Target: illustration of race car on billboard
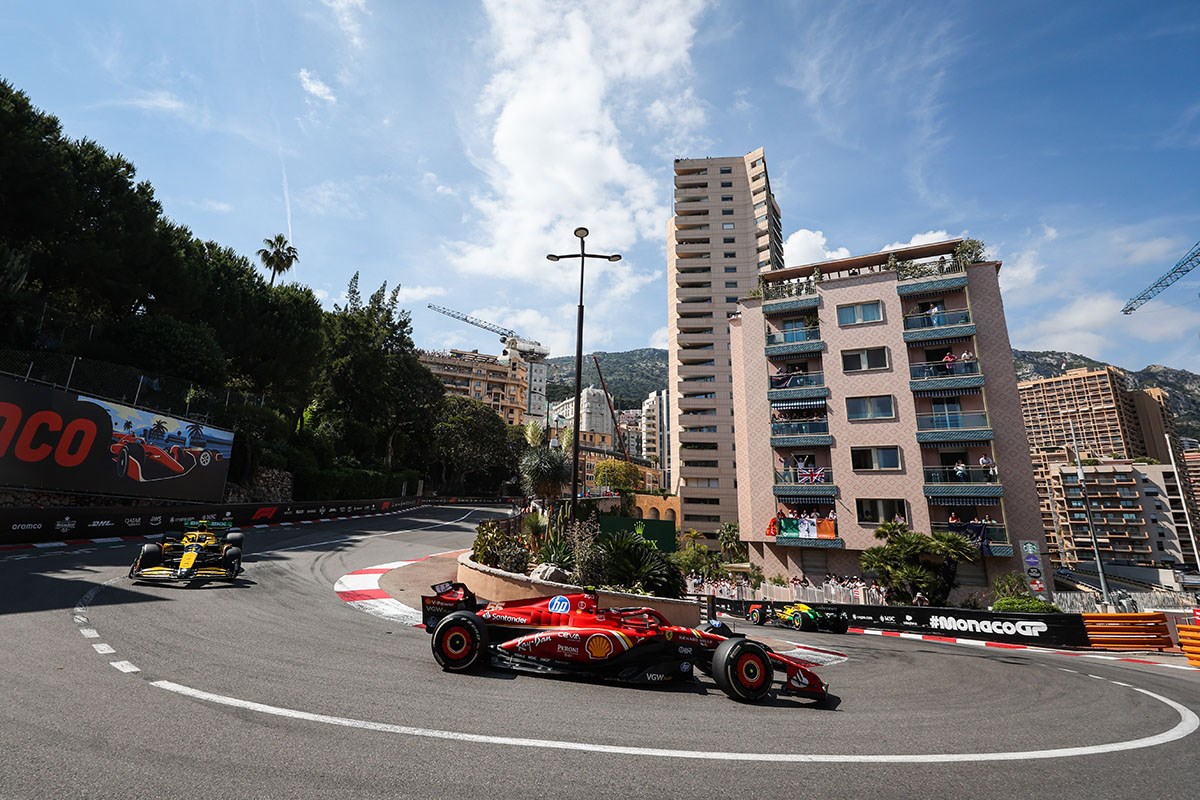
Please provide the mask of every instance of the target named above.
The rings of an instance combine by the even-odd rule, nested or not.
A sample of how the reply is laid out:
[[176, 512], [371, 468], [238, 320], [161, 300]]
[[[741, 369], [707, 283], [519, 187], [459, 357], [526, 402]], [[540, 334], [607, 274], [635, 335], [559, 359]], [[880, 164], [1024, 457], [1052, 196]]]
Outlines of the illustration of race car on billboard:
[[548, 675], [589, 677], [617, 682], [655, 686], [693, 681], [695, 668], [706, 674], [732, 699], [745, 702], [759, 701], [773, 691], [821, 701], [827, 697], [827, 687], [805, 662], [736, 633], [719, 620], [696, 629], [672, 624], [656, 610], [647, 607], [599, 608], [595, 593], [579, 593], [501, 602], [480, 601], [463, 583], [444, 583], [433, 586], [434, 595], [422, 597], [422, 615], [436, 661], [445, 671], [458, 672], [490, 667]]
[[160, 542], [144, 544], [130, 570], [129, 577], [141, 581], [198, 581], [217, 580], [234, 581], [242, 570], [242, 557], [243, 533], [232, 529], [232, 523], [200, 520], [184, 522], [182, 531], [164, 533]]
[[799, 602], [788, 604], [777, 609], [772, 602], [750, 604], [745, 618], [755, 625], [771, 624], [807, 632], [820, 631], [842, 634], [848, 631], [849, 623], [845, 616], [835, 607], [820, 608]]
[[206, 467], [223, 457], [219, 452], [201, 447], [190, 447], [180, 443], [168, 444], [157, 444], [131, 433], [114, 433], [110, 448], [118, 475], [142, 482], [175, 478], [186, 474], [197, 467]]

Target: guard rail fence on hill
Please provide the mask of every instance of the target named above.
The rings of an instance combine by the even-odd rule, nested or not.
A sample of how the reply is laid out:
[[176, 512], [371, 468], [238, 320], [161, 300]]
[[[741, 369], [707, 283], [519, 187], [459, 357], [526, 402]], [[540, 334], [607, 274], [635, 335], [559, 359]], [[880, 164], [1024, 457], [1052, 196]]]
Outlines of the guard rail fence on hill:
[[56, 541], [158, 533], [191, 519], [221, 520], [245, 527], [284, 523], [303, 523], [335, 517], [386, 513], [425, 505], [489, 505], [512, 506], [512, 498], [473, 496], [447, 497], [402, 497], [352, 501], [156, 506], [121, 507], [117, 508], [82, 507], [43, 509], [0, 509], [0, 546]]

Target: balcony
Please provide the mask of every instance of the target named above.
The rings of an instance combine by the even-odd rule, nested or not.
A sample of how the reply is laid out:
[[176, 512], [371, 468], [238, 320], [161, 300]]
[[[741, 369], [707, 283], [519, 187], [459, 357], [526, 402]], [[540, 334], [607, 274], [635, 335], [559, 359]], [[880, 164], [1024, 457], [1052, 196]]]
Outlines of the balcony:
[[775, 471], [774, 494], [786, 502], [788, 498], [804, 499], [822, 497], [836, 497], [839, 488], [833, 483], [833, 469], [824, 467], [802, 467]]
[[968, 281], [964, 266], [951, 257], [941, 255], [940, 257], [914, 262], [900, 262], [896, 265], [897, 285], [897, 293], [901, 296], [910, 296], [950, 290], [965, 287]]
[[776, 422], [771, 424], [771, 446], [779, 448], [807, 446], [825, 446], [832, 445], [833, 439], [828, 433], [828, 419], [806, 421]]
[[793, 311], [808, 310], [816, 310], [820, 305], [820, 299], [816, 292], [814, 283], [807, 281], [766, 284], [763, 288], [763, 303], [762, 308], [765, 316], [777, 315]]
[[824, 385], [824, 372], [807, 372], [770, 376], [769, 381], [768, 400], [773, 401], [781, 400], [819, 398], [828, 397], [829, 391]]
[[989, 425], [986, 412], [963, 412], [948, 412], [917, 414], [917, 442], [923, 444], [938, 444], [952, 442], [967, 442], [990, 441], [995, 437]]
[[969, 309], [940, 311], [936, 314], [922, 313], [907, 315], [904, 319], [904, 329], [903, 338], [905, 342], [916, 343], [937, 339], [963, 338], [975, 335], [976, 331]]
[[951, 531], [961, 533], [969, 538], [980, 542], [981, 546], [986, 543], [985, 555], [1001, 557], [1008, 557], [1014, 555], [1014, 550], [1005, 526], [997, 523], [962, 523], [932, 522], [930, 526], [932, 533]]
[[797, 328], [784, 331], [767, 333], [765, 337], [766, 346], [765, 350], [767, 357], [805, 353], [822, 352], [825, 348], [825, 343], [821, 341], [819, 328], [814, 326], [809, 328]]
[[974, 360], [947, 362], [943, 361], [931, 362], [918, 362], [910, 365], [910, 390], [952, 389], [971, 388], [983, 386], [985, 382], [978, 362]]
[[985, 498], [1003, 497], [1004, 488], [998, 481], [998, 475], [992, 474], [989, 468], [964, 466], [960, 467], [924, 467], [924, 497]]

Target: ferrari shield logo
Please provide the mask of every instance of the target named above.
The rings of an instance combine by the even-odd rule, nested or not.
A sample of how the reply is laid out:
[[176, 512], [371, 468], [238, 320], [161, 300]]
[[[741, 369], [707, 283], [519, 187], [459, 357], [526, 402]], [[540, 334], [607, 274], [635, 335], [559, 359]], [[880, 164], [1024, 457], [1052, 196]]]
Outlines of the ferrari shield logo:
[[668, 630], [664, 632], [665, 639], [668, 641], [671, 641], [673, 637], [673, 631], [669, 630]]

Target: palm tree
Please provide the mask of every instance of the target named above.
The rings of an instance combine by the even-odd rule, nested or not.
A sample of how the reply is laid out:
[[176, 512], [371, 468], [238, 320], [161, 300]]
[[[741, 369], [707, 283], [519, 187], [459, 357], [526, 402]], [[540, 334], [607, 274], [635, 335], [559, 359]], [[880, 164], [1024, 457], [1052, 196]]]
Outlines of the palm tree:
[[165, 420], [160, 419], [156, 419], [150, 429], [151, 436], [161, 439], [164, 439], [168, 431], [168, 425]]
[[195, 445], [195, 444], [204, 442], [204, 426], [197, 422], [191, 422], [187, 427], [189, 444]]
[[127, 432], [132, 431], [134, 426], [132, 420], [126, 419], [123, 425], [123, 429]]
[[520, 468], [522, 487], [525, 492], [531, 496], [543, 498], [547, 509], [547, 519], [552, 521], [551, 511], [552, 505], [562, 494], [562, 485], [570, 479], [570, 466], [563, 451], [549, 448], [534, 448], [527, 451], [520, 461]]
[[748, 556], [748, 546], [740, 539], [740, 528], [738, 523], [722, 523], [717, 532], [717, 539], [722, 553], [728, 561], [741, 560]]
[[290, 244], [282, 232], [269, 239], [263, 239], [265, 247], [256, 251], [263, 265], [271, 274], [270, 284], [272, 285], [276, 276], [289, 271], [298, 259], [298, 252], [295, 247]]
[[705, 539], [704, 534], [693, 528], [689, 528], [682, 532], [681, 537], [686, 543], [686, 547], [693, 549], [699, 546], [700, 540]]
[[956, 575], [958, 563], [965, 561], [974, 561], [980, 553], [979, 547], [967, 537], [960, 533], [949, 531], [941, 531], [931, 534], [927, 552], [932, 555], [940, 557], [941, 561], [936, 567], [938, 578], [935, 595], [929, 599], [934, 605], [944, 604], [950, 593], [956, 586]]
[[524, 427], [524, 434], [526, 441], [530, 448], [539, 448], [545, 443], [546, 433], [546, 429], [543, 425], [536, 421], [530, 420]]

